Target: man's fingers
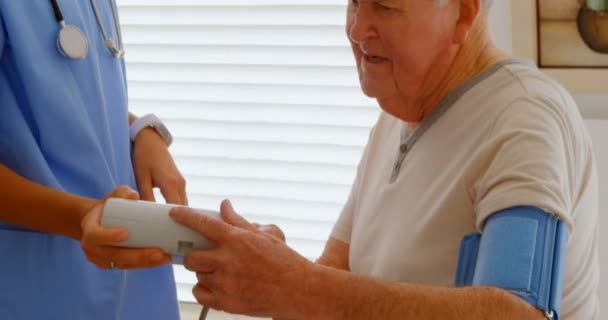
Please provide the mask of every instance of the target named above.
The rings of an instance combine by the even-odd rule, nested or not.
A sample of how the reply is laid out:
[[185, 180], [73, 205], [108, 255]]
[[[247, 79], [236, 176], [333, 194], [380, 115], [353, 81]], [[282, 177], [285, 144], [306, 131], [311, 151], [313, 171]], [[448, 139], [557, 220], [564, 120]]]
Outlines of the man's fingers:
[[245, 218], [237, 214], [234, 210], [230, 201], [228, 200], [223, 200], [220, 206], [220, 211], [222, 219], [227, 223], [236, 227], [245, 229], [251, 231], [256, 230], [256, 227], [252, 224], [248, 222]]
[[218, 253], [213, 250], [196, 250], [198, 251], [193, 251], [184, 258], [184, 267], [188, 270], [194, 272], [200, 272], [207, 273], [212, 272], [217, 270], [221, 263], [218, 259]]
[[218, 284], [218, 276], [212, 273], [205, 273], [197, 272], [196, 275], [198, 283], [198, 284], [211, 291], [218, 293], [218, 292], [222, 292], [222, 287], [219, 282]]
[[262, 225], [258, 227], [258, 230], [265, 233], [269, 234], [279, 239], [285, 243], [286, 239], [285, 235], [281, 229], [277, 226], [273, 224], [274, 225]]
[[196, 272], [196, 276], [197, 280], [199, 283], [204, 282], [204, 281], [209, 275], [209, 273], [203, 272]]
[[228, 224], [220, 220], [187, 207], [177, 207], [170, 210], [170, 216], [178, 223], [198, 232], [212, 242], [216, 244], [221, 243], [231, 231], [232, 227]]
[[198, 283], [200, 284], [195, 285], [192, 291], [193, 295], [198, 303], [200, 304], [219, 311], [220, 310], [215, 296], [211, 290], [207, 288], [202, 284]]

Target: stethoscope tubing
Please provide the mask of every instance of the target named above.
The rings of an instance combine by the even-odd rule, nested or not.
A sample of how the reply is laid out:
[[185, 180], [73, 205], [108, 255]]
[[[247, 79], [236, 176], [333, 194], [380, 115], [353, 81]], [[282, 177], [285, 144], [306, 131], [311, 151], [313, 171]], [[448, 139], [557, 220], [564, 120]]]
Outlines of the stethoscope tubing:
[[58, 0], [50, 0], [52, 5], [55, 17], [58, 23], [60, 23], [60, 24], [64, 22], [64, 19], [63, 14], [57, 1]]
[[[61, 55], [68, 58], [76, 60], [80, 60], [85, 58], [88, 52], [88, 38], [78, 27], [66, 24], [63, 13], [57, 0], [50, 0], [53, 10], [55, 18], [61, 28], [57, 41], [57, 48]], [[114, 3], [111, 2], [114, 24], [117, 29], [118, 39], [118, 49], [111, 38], [107, 35], [97, 8], [96, 4], [94, 0], [90, 0], [98, 24], [104, 38], [105, 44], [115, 58], [121, 58], [124, 54], [120, 28]]]

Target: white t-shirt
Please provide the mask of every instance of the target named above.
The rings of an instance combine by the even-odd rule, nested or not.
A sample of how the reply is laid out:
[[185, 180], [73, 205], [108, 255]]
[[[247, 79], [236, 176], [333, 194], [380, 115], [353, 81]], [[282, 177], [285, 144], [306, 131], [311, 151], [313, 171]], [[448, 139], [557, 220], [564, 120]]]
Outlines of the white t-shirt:
[[464, 85], [445, 99], [441, 106], [408, 138], [404, 138], [403, 129], [406, 123], [385, 113], [381, 114], [370, 135], [370, 139], [360, 163], [350, 196], [332, 233], [333, 238], [350, 244], [350, 269], [356, 273], [370, 275], [387, 280], [453, 287], [461, 240], [465, 235], [482, 230], [485, 220], [496, 211], [517, 206], [535, 206], [561, 217], [567, 224], [569, 229], [561, 315], [562, 320], [599, 320], [598, 284], [599, 278], [598, 247], [598, 182], [591, 141], [575, 102], [563, 88], [530, 65], [511, 59], [495, 66]]

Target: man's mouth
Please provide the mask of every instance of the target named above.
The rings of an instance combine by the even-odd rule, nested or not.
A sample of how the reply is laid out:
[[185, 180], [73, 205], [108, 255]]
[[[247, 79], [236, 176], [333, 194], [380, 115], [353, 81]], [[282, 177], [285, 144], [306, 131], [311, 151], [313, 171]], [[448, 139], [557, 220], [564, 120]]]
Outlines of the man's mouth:
[[370, 62], [375, 63], [379, 63], [387, 61], [389, 59], [380, 56], [372, 55], [366, 55], [365, 53], [365, 59]]

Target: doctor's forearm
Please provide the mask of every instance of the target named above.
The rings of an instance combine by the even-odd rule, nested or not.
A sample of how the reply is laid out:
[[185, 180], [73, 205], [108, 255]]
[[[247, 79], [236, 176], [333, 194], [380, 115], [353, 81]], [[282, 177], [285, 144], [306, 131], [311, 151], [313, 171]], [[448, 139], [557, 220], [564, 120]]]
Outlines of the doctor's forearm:
[[96, 204], [96, 200], [77, 196], [46, 187], [26, 179], [16, 174], [5, 166], [0, 163], [0, 220], [5, 222], [40, 231], [63, 235], [78, 240], [82, 237], [80, 223], [84, 214]]
[[392, 283], [319, 266], [313, 268], [302, 296], [298, 297], [301, 306], [299, 319], [325, 319], [329, 320], [346, 319], [393, 319], [397, 320], [422, 319], [428, 320], [463, 319], [505, 319], [540, 320], [545, 319], [542, 313], [514, 295], [498, 288], [453, 288], [433, 287], [401, 283]]

